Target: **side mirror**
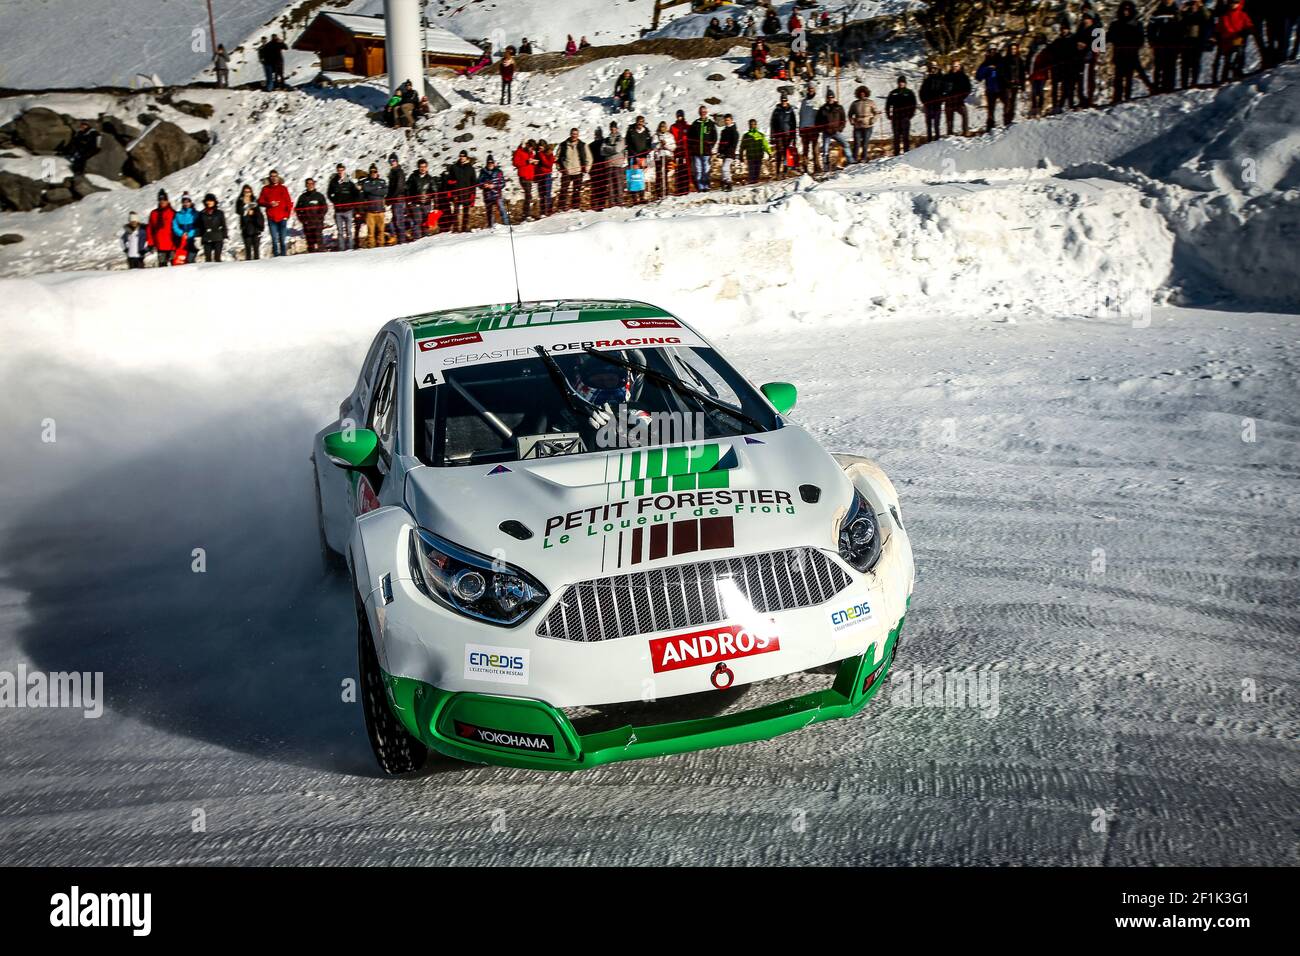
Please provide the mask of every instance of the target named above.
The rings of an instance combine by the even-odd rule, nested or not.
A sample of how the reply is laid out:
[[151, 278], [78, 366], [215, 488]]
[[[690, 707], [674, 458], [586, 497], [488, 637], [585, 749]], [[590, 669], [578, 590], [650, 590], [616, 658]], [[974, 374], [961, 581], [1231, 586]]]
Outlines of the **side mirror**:
[[323, 440], [324, 451], [333, 464], [346, 469], [354, 469], [371, 467], [377, 463], [379, 455], [379, 441], [375, 431], [368, 429], [350, 429], [326, 435]]
[[764, 395], [771, 403], [779, 414], [785, 415], [795, 406], [797, 394], [796, 386], [786, 382], [771, 382], [761, 386], [761, 390]]

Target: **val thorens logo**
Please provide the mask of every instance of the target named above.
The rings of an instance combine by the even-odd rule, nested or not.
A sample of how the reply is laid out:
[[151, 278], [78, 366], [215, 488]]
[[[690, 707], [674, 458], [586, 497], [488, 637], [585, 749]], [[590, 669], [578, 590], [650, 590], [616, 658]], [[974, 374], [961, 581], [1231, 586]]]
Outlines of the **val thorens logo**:
[[652, 639], [649, 643], [653, 672], [658, 673], [688, 667], [711, 664], [780, 650], [779, 636], [773, 635], [760, 635], [752, 633], [739, 625], [721, 625], [694, 632]]

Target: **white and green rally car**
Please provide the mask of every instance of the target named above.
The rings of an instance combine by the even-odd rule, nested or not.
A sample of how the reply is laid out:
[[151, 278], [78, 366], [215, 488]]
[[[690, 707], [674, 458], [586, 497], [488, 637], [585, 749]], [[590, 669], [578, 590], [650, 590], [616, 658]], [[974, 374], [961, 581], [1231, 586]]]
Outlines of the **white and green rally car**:
[[913, 585], [914, 566], [896, 492], [880, 468], [863, 459], [831, 455], [786, 415], [795, 402], [795, 387], [777, 382], [755, 389], [687, 324], [655, 306], [629, 301], [563, 301], [484, 306], [397, 319], [381, 329], [337, 421], [316, 435], [313, 458], [323, 546], [346, 560], [354, 586], [359, 629], [359, 664], [367, 728], [379, 765], [389, 774], [416, 770], [432, 750], [463, 760], [538, 769], [579, 769], [616, 761], [761, 739], [861, 710], [878, 687], [893, 657]]

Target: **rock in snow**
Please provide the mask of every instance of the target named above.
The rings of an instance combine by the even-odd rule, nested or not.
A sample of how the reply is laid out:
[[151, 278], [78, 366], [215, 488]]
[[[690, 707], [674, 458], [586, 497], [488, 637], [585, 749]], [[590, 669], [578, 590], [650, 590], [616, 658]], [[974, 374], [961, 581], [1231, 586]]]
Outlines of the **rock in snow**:
[[151, 125], [129, 150], [126, 168], [127, 174], [141, 183], [155, 182], [198, 161], [204, 154], [203, 147], [198, 141], [175, 124], [164, 120]]

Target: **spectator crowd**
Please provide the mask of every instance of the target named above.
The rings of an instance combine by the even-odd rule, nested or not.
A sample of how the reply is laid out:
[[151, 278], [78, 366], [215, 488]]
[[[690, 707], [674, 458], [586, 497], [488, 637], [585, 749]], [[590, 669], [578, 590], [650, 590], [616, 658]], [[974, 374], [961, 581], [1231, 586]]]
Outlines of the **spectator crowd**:
[[[187, 191], [176, 209], [164, 190], [143, 223], [134, 212], [121, 233], [121, 246], [131, 268], [142, 268], [150, 251], [160, 267], [196, 260], [221, 261], [236, 231], [243, 259], [260, 259], [265, 234], [273, 257], [287, 255], [290, 224], [296, 218], [307, 252], [407, 243], [438, 232], [466, 233], [479, 221], [489, 228], [512, 221], [506, 198], [507, 182], [515, 180], [522, 195], [519, 222], [581, 208], [596, 210], [718, 188], [728, 192], [736, 182], [831, 171], [845, 164], [867, 162], [876, 126], [889, 125], [889, 152], [899, 155], [913, 146], [912, 123], [922, 113], [926, 141], [970, 131], [968, 102], [977, 85], [986, 111], [986, 129], [1013, 123], [1019, 109], [1031, 117], [1100, 105], [1100, 69], [1109, 57], [1111, 104], [1131, 99], [1136, 78], [1153, 94], [1202, 85], [1209, 59], [1208, 82], [1215, 85], [1244, 75], [1247, 44], [1254, 43], [1264, 68], [1296, 56], [1300, 37], [1296, 4], [1270, 0], [1216, 0], [1210, 9], [1203, 0], [1158, 0], [1144, 22], [1132, 0], [1124, 0], [1108, 25], [1086, 3], [1077, 23], [1060, 22], [1055, 38], [1042, 34], [987, 49], [972, 76], [960, 59], [929, 63], [915, 92], [901, 73], [879, 109], [866, 86], [857, 86], [846, 108], [830, 87], [820, 92], [810, 78], [800, 93], [782, 92], [763, 129], [758, 118], [746, 118], [743, 128], [729, 112], [716, 117], [702, 104], [688, 121], [685, 110], [653, 126], [639, 114], [623, 129], [615, 118], [586, 138], [576, 126], [556, 142], [532, 138], [519, 143], [507, 159], [512, 174], [490, 153], [480, 167], [465, 149], [437, 173], [423, 157], [408, 171], [397, 153], [360, 170], [339, 162], [321, 192], [314, 177], [307, 177], [296, 199], [275, 169], [258, 186], [242, 185], [230, 224], [217, 196], [208, 192], [198, 208]], [[395, 126], [410, 126], [428, 107], [407, 83], [389, 101], [385, 117]], [[610, 101], [616, 114], [633, 114], [637, 85], [631, 70], [622, 70], [615, 82]], [[501, 101], [509, 104], [516, 75], [515, 47], [509, 47], [501, 60]], [[766, 75], [769, 64], [764, 36], [756, 36], [744, 75]], [[708, 29], [721, 36], [753, 34], [754, 25], [715, 21]], [[283, 82], [281, 52], [272, 47], [267, 70], [268, 88]], [[783, 24], [765, 17], [760, 28], [765, 36], [779, 32]], [[786, 26], [794, 37], [804, 29], [795, 10]], [[806, 76], [807, 61], [795, 61], [786, 70]], [[585, 47], [569, 38], [572, 55]]]

